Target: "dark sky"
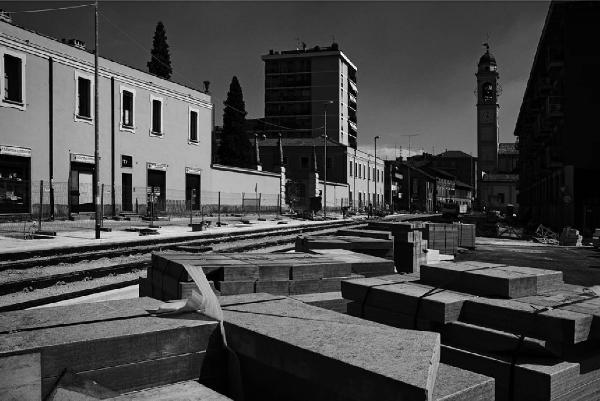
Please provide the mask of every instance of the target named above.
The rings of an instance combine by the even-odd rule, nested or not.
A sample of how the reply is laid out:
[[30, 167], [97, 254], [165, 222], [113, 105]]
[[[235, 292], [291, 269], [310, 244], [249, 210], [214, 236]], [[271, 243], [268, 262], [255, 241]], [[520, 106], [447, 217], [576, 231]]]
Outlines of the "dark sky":
[[[440, 152], [446, 149], [459, 149], [476, 154], [475, 76], [476, 64], [483, 51], [482, 44], [489, 34], [492, 52], [497, 59], [503, 93], [500, 99], [500, 141], [514, 141], [513, 132], [517, 115], [548, 6], [546, 1], [526, 2], [354, 2], [345, 1], [323, 2], [128, 2], [100, 2], [100, 55], [145, 70], [157, 21], [162, 20], [166, 28], [174, 72], [172, 80], [202, 89], [202, 81], [210, 80], [218, 123], [222, 115], [222, 103], [233, 75], [238, 75], [243, 90], [249, 117], [262, 117], [264, 108], [264, 68], [260, 56], [271, 50], [295, 49], [298, 37], [309, 46], [330, 44], [334, 36], [341, 49], [358, 67], [359, 107], [359, 142], [361, 146], [372, 147], [373, 137], [379, 135], [378, 151], [393, 157], [395, 145], [407, 148], [408, 140], [403, 134], [420, 134], [412, 139], [412, 149]], [[93, 48], [93, 7], [80, 9], [39, 13], [21, 13], [12, 15], [16, 23], [56, 38], [80, 38]], [[11, 11], [36, 9], [79, 4], [75, 2], [0, 2], [0, 8]]]

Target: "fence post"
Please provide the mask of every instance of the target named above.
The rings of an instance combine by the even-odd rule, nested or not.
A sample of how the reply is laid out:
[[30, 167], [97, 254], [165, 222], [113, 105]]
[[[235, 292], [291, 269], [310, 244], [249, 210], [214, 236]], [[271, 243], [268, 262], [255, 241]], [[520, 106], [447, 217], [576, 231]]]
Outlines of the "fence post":
[[217, 209], [218, 217], [217, 226], [221, 227], [221, 221], [220, 217], [221, 213], [220, 209], [221, 203], [221, 193], [222, 192], [218, 191], [218, 211]]
[[242, 196], [241, 209], [241, 213], [243, 217], [244, 214], [244, 192], [242, 192]]
[[100, 218], [100, 226], [103, 227], [104, 211], [104, 185], [106, 184], [102, 183], [101, 186], [101, 192], [100, 213], [101, 211]]
[[262, 194], [261, 192], [259, 195], [257, 206], [258, 212], [257, 210], [258, 219], [260, 219], [261, 200]]
[[49, 193], [50, 213], [50, 220], [54, 221], [54, 192], [53, 179], [50, 179], [49, 182]]
[[[192, 226], [193, 218], [192, 208], [193, 208], [192, 200], [190, 198], [189, 205], [189, 209], [190, 213], [189, 217], [190, 219], [189, 223], [190, 227]], [[189, 201], [186, 201], [186, 205], [188, 202]]]
[[135, 206], [135, 210], [136, 214], [139, 214], [139, 207], [138, 209], [139, 205], [138, 203], [137, 194], [136, 197], [135, 202], [136, 202]]
[[281, 215], [281, 196], [279, 193], [277, 196], [278, 213], [278, 215]]
[[39, 201], [40, 199], [38, 218], [38, 231], [41, 231], [42, 229], [42, 218], [43, 198], [43, 180], [40, 180], [40, 190]]

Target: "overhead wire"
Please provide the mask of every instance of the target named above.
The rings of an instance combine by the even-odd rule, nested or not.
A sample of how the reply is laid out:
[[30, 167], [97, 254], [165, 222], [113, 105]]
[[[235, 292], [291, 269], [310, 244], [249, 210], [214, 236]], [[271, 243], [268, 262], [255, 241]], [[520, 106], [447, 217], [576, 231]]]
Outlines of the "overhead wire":
[[1, 11], [7, 14], [29, 13], [38, 13], [43, 12], [58, 11], [65, 10], [74, 9], [93, 6], [96, 4], [92, 3], [91, 4], [87, 4], [71, 6], [60, 7], [52, 8], [41, 9], [29, 10], [21, 10], [9, 11], [3, 10]]

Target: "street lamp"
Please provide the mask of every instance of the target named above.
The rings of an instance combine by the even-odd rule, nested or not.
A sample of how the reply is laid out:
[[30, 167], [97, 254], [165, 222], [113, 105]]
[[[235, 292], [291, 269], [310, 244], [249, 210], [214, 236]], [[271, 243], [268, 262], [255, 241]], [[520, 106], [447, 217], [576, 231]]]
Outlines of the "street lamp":
[[374, 176], [375, 196], [375, 209], [377, 209], [378, 200], [377, 191], [378, 174], [377, 163], [377, 141], [380, 137], [378, 135], [374, 137], [374, 160], [375, 158], [374, 164], [375, 178]]
[[323, 136], [324, 142], [324, 164], [323, 168], [324, 174], [323, 181], [324, 179], [323, 192], [324, 192], [323, 197], [323, 216], [325, 220], [326, 218], [327, 194], [327, 187], [326, 189], [327, 183], [327, 142], [328, 138], [327, 133], [327, 106], [334, 103], [330, 100], [324, 102], [324, 132]]

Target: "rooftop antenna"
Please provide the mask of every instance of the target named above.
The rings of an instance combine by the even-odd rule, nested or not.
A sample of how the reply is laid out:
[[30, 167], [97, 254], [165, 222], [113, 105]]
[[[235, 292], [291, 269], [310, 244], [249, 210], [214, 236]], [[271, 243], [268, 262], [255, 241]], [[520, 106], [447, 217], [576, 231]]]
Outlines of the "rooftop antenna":
[[489, 51], [490, 45], [489, 47], [490, 38], [489, 31], [486, 35], [486, 42], [482, 45], [486, 48], [486, 52], [490, 53], [489, 52]]

